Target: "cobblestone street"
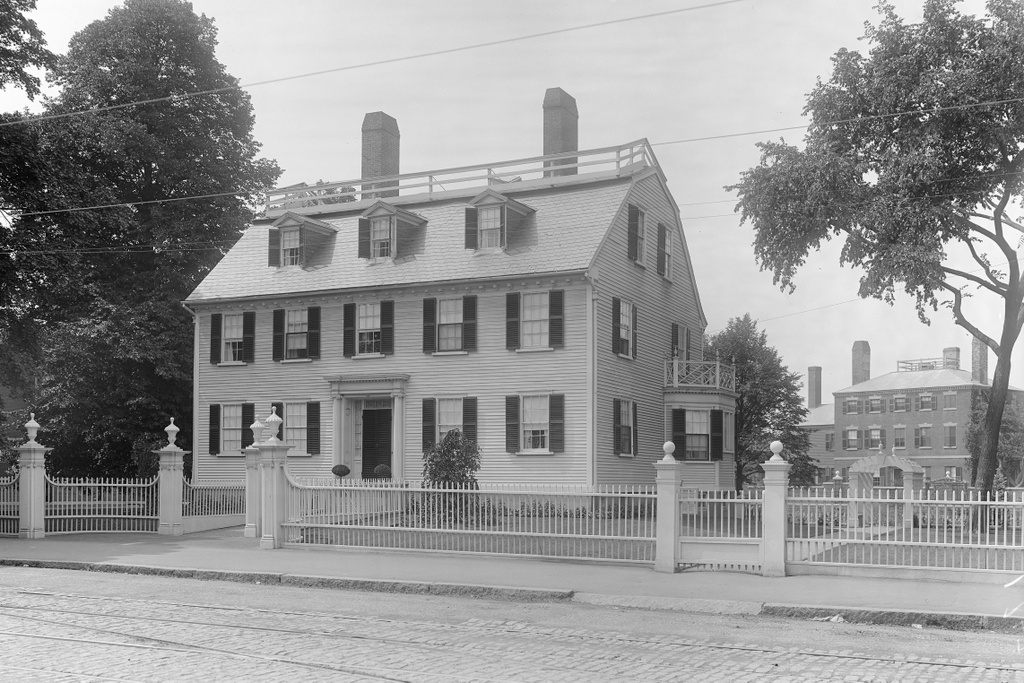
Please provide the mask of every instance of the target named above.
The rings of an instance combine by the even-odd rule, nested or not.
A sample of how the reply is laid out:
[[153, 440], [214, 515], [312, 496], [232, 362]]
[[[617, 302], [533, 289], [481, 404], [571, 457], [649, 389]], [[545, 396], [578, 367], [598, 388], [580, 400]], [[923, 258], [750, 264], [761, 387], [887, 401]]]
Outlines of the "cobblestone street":
[[[1016, 652], [1018, 639], [1008, 635], [940, 632], [798, 621], [632, 611], [564, 604], [520, 605], [476, 600], [250, 586], [146, 577], [99, 577], [82, 573], [25, 569], [17, 574], [65, 582], [21, 589], [9, 572], [0, 591], [0, 679], [26, 681], [158, 680], [457, 681], [1024, 681], [1024, 653]], [[904, 633], [907, 647], [881, 652], [876, 643], [900, 639]], [[159, 592], [181, 596], [177, 601], [154, 599]], [[825, 649], [794, 645], [799, 640]], [[122, 598], [109, 595], [118, 584]], [[224, 603], [214, 602], [220, 587]], [[727, 638], [729, 629], [744, 639]]]

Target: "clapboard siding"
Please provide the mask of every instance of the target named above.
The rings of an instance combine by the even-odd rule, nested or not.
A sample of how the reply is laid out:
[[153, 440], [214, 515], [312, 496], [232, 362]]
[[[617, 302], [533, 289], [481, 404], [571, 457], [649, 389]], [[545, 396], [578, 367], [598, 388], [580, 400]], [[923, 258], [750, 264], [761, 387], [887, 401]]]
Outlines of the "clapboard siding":
[[[271, 401], [321, 402], [321, 454], [313, 456], [292, 456], [288, 464], [294, 475], [326, 475], [332, 465], [333, 415], [329, 386], [324, 376], [339, 375], [346, 377], [384, 373], [409, 374], [405, 400], [405, 477], [418, 477], [422, 471], [421, 406], [423, 397], [476, 396], [478, 400], [478, 441], [482, 455], [481, 481], [532, 481], [585, 483], [587, 470], [586, 289], [581, 279], [533, 278], [529, 281], [487, 285], [403, 288], [372, 295], [327, 295], [275, 301], [257, 308], [255, 362], [246, 366], [218, 366], [202, 362], [199, 367], [196, 454], [196, 476], [203, 479], [236, 478], [245, 474], [243, 457], [208, 454], [209, 404], [252, 402], [260, 419], [268, 416]], [[504, 396], [521, 393], [553, 393], [565, 395], [565, 452], [546, 456], [518, 456], [504, 452]], [[547, 291], [553, 289], [564, 290], [565, 347], [552, 351], [518, 352], [505, 350], [506, 292]], [[467, 294], [477, 295], [477, 351], [464, 355], [439, 356], [422, 353], [423, 298], [456, 298]], [[342, 345], [344, 304], [390, 299], [395, 302], [395, 353], [382, 358], [344, 358]], [[308, 362], [274, 362], [271, 358], [272, 309], [319, 305], [321, 309], [321, 358]], [[199, 358], [209, 359], [210, 314], [235, 311], [211, 306], [199, 309]]]
[[[684, 250], [685, 244], [678, 217], [664, 193], [658, 177], [648, 176], [635, 184], [618, 214], [595, 260], [599, 277], [596, 287], [596, 392], [595, 483], [624, 483], [651, 482], [654, 477], [653, 463], [662, 457], [664, 425], [664, 363], [670, 352], [671, 323], [691, 328], [691, 355], [700, 358], [704, 330]], [[612, 297], [639, 305], [636, 360], [616, 357], [612, 351]], [[631, 458], [616, 456], [613, 446], [613, 402], [616, 398], [636, 401], [639, 407], [638, 416], [639, 452]], [[628, 259], [628, 204], [635, 204], [646, 213], [646, 251], [643, 267]], [[672, 241], [672, 280], [667, 280], [657, 273], [657, 223], [666, 224]]]

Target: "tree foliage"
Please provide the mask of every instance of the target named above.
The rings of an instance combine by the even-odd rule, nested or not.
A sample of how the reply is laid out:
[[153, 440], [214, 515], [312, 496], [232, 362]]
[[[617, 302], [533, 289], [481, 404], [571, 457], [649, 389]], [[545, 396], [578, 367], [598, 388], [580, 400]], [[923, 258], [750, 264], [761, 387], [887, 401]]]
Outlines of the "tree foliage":
[[12, 83], [23, 89], [31, 100], [40, 93], [40, 78], [30, 71], [31, 68], [45, 69], [52, 65], [53, 55], [47, 48], [44, 36], [34, 20], [29, 19], [26, 14], [36, 8], [36, 0], [0, 0], [0, 90], [6, 89], [7, 84]]
[[0, 262], [0, 334], [18, 337], [19, 344], [0, 352], [0, 365], [35, 394], [33, 403], [52, 452], [51, 469], [62, 474], [126, 474], [134, 472], [172, 415], [182, 427], [178, 443], [190, 448], [193, 321], [181, 303], [234, 242], [252, 217], [263, 193], [281, 172], [273, 161], [258, 158], [259, 145], [252, 136], [254, 118], [249, 97], [215, 58], [216, 32], [212, 21], [181, 0], [129, 0], [75, 35], [48, 75], [60, 93], [45, 102], [45, 115], [60, 117], [20, 126], [19, 166], [0, 172], [0, 198], [17, 209], [11, 229], [0, 230], [0, 248], [14, 253]]
[[783, 455], [792, 466], [789, 476], [792, 485], [809, 485], [814, 483], [817, 470], [816, 461], [809, 456], [810, 438], [808, 430], [800, 426], [808, 414], [800, 395], [800, 375], [789, 371], [774, 348], [768, 345], [766, 333], [760, 329], [748, 313], [741, 318], [731, 318], [724, 330], [707, 338], [705, 354], [716, 355], [725, 362], [735, 363], [737, 399], [735, 420], [736, 462], [735, 483], [738, 490], [761, 470], [760, 465], [773, 455], [768, 448], [772, 441], [779, 440], [786, 446]]
[[[997, 476], [1001, 475], [1008, 486], [1024, 486], [1024, 414], [1018, 404], [1011, 403], [1006, 406], [1003, 414], [999, 437], [997, 456], [998, 463]], [[969, 465], [972, 485], [976, 480], [978, 468], [986, 437], [984, 429], [984, 418], [988, 409], [988, 402], [984, 392], [978, 392], [975, 396], [972, 408], [971, 421], [967, 428], [965, 440], [966, 447], [970, 454]]]
[[[760, 143], [761, 164], [743, 173], [736, 189], [743, 220], [751, 222], [755, 231], [754, 249], [761, 268], [773, 271], [776, 283], [792, 291], [794, 275], [810, 253], [828, 239], [844, 239], [840, 265], [862, 268], [859, 295], [892, 302], [899, 289], [914, 297], [922, 320], [941, 303], [950, 307], [955, 322], [988, 345], [997, 356], [990, 403], [985, 419], [986, 447], [979, 460], [979, 484], [989, 491], [995, 471], [998, 430], [1006, 399], [1011, 353], [1024, 321], [1024, 293], [1016, 232], [1024, 227], [1007, 212], [1024, 188], [1024, 98], [1024, 5], [1016, 0], [989, 0], [987, 19], [958, 14], [955, 0], [926, 0], [921, 24], [903, 23], [889, 3], [881, 1], [879, 25], [867, 27], [868, 54], [843, 49], [834, 54], [831, 79], [818, 82], [809, 95], [805, 111], [811, 120], [802, 150], [783, 141]], [[1002, 309], [1002, 330], [988, 335], [964, 313], [963, 302], [975, 290], [996, 298]], [[962, 270], [951, 263], [946, 250], [955, 247], [977, 266]]]
[[424, 454], [424, 465], [422, 475], [425, 486], [445, 488], [447, 487], [476, 488], [477, 483], [475, 473], [480, 469], [480, 454], [476, 443], [465, 438], [460, 429], [451, 429], [440, 441], [433, 444]]

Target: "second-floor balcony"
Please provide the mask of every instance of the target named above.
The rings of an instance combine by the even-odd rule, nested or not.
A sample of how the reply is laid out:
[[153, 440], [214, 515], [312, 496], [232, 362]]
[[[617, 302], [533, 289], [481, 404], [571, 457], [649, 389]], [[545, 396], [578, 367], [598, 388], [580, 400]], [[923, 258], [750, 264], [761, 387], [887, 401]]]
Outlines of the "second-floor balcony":
[[666, 359], [665, 372], [666, 387], [683, 388], [687, 387], [736, 391], [736, 371], [735, 366], [716, 361], [689, 361], [677, 358]]

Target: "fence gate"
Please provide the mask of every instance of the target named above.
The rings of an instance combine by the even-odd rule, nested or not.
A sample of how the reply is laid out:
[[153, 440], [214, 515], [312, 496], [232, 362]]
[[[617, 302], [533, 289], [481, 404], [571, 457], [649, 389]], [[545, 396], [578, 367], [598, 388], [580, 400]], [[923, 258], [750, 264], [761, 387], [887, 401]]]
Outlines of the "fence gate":
[[52, 479], [46, 475], [45, 482], [45, 534], [93, 532], [157, 532], [159, 527], [158, 477], [147, 479], [130, 478], [90, 479]]

